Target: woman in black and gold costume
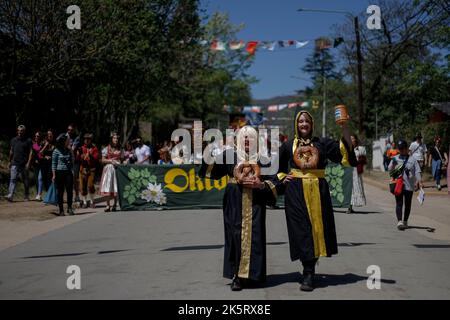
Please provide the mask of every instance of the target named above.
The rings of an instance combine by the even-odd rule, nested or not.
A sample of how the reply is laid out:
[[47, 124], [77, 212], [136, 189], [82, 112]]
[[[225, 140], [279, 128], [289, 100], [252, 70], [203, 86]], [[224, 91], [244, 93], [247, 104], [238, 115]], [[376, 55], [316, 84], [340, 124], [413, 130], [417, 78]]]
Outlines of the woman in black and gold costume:
[[337, 244], [335, 224], [334, 220], [332, 202], [328, 185], [325, 179], [325, 168], [329, 160], [336, 163], [340, 163], [345, 166], [356, 166], [356, 158], [351, 146], [350, 135], [346, 124], [342, 125], [344, 138], [339, 141], [335, 141], [329, 138], [323, 138], [313, 137], [314, 122], [310, 113], [306, 111], [300, 111], [295, 118], [295, 138], [283, 144], [280, 150], [280, 167], [278, 176], [279, 182], [276, 187], [279, 193], [285, 193], [285, 208], [290, 248], [290, 254], [292, 261], [299, 260], [303, 263], [303, 280], [300, 290], [305, 291], [312, 291], [314, 287], [313, 282], [316, 264], [319, 257], [329, 257], [337, 253]]
[[[237, 146], [236, 151], [231, 149], [216, 156], [213, 164], [208, 165], [203, 163], [198, 176], [213, 179], [219, 179], [225, 176], [229, 176], [229, 181], [226, 187], [223, 202], [223, 213], [225, 236], [225, 243], [223, 277], [233, 279], [230, 290], [237, 291], [253, 281], [259, 283], [265, 281], [266, 277], [266, 230], [265, 225], [266, 205], [274, 205], [276, 200], [276, 192], [274, 183], [269, 180], [274, 180], [273, 176], [269, 178], [261, 175], [261, 162], [257, 154], [250, 152], [250, 139], [255, 146], [257, 139], [256, 130], [248, 126], [240, 129], [237, 138]], [[232, 160], [231, 163], [226, 163], [227, 153]]]

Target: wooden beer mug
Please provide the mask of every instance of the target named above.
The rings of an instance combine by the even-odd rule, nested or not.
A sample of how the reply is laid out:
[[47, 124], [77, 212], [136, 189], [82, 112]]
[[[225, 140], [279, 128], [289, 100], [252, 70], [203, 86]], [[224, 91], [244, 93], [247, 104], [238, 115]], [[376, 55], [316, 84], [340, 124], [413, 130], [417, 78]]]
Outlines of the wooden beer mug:
[[349, 116], [347, 109], [345, 105], [339, 105], [335, 107], [335, 120], [338, 125], [342, 125], [348, 121], [350, 117]]

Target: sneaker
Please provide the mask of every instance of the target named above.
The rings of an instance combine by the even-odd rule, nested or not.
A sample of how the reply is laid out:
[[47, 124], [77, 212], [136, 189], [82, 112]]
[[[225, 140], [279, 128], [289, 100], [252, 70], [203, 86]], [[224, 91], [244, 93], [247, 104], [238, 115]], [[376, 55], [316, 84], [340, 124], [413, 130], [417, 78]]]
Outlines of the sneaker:
[[75, 215], [73, 209], [72, 208], [68, 208], [67, 211], [68, 215]]
[[41, 201], [42, 200], [41, 195], [37, 195], [35, 198], [36, 201]]
[[402, 232], [405, 228], [404, 223], [403, 221], [399, 221], [397, 225], [398, 230], [402, 230]]
[[13, 202], [13, 200], [12, 196], [6, 196], [5, 199], [9, 202]]
[[403, 228], [406, 229], [408, 228], [408, 224], [407, 221], [403, 221]]
[[437, 185], [438, 192], [439, 190], [440, 192], [442, 188], [441, 185]]
[[30, 201], [29, 196], [25, 196], [24, 201], [26, 202]]

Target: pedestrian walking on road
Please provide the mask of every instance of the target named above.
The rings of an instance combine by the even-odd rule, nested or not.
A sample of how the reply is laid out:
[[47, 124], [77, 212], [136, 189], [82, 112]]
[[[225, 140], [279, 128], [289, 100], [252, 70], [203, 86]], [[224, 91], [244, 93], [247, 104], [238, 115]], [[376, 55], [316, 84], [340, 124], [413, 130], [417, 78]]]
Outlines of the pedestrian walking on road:
[[33, 155], [32, 150], [32, 140], [25, 137], [26, 129], [24, 125], [19, 125], [17, 129], [17, 136], [12, 139], [10, 143], [11, 147], [9, 156], [10, 164], [10, 181], [8, 190], [8, 194], [5, 198], [12, 203], [16, 187], [17, 180], [20, 175], [24, 184], [25, 192], [24, 197], [25, 201], [29, 201], [29, 180], [28, 173], [31, 161]]
[[59, 212], [60, 217], [64, 215], [64, 209], [63, 205], [64, 199], [64, 192], [67, 192], [67, 213], [71, 215], [75, 214], [72, 208], [73, 190], [73, 171], [72, 173], [73, 165], [73, 154], [69, 145], [69, 137], [65, 134], [61, 134], [57, 137], [56, 146], [52, 156], [52, 167], [53, 177], [52, 179], [56, 185], [58, 202]]
[[424, 167], [426, 163], [425, 163], [427, 151], [428, 151], [426, 146], [423, 142], [421, 133], [416, 134], [416, 141], [412, 142], [409, 148], [410, 154], [412, 156], [418, 161], [421, 171], [423, 171]]
[[[215, 157], [212, 164], [203, 163], [199, 172], [199, 177], [217, 180], [227, 176], [229, 177], [223, 200], [223, 213], [225, 237], [223, 277], [232, 279], [231, 290], [238, 291], [244, 288], [262, 283], [266, 280], [266, 206], [276, 204], [276, 192], [274, 182], [275, 176], [262, 176], [259, 169], [265, 161], [262, 161], [257, 153], [253, 154], [249, 146], [257, 144], [257, 135], [255, 129], [247, 126], [239, 129], [236, 152], [230, 148]], [[233, 159], [232, 163], [226, 163], [226, 159]]]
[[352, 143], [357, 161], [357, 166], [353, 170], [353, 182], [351, 202], [350, 206], [347, 213], [354, 213], [353, 207], [360, 207], [366, 205], [366, 201], [363, 182], [362, 177], [364, 170], [364, 166], [367, 164], [366, 151], [365, 147], [359, 145], [359, 138], [355, 135], [351, 136]]
[[300, 290], [305, 291], [312, 291], [314, 287], [315, 266], [320, 257], [330, 257], [338, 252], [335, 222], [329, 186], [325, 178], [325, 169], [329, 161], [347, 166], [356, 166], [356, 157], [352, 145], [349, 130], [346, 123], [342, 124], [343, 137], [339, 142], [327, 137], [321, 138], [313, 136], [314, 122], [312, 115], [307, 110], [302, 110], [297, 115], [294, 122], [295, 128], [295, 138], [283, 144], [280, 150], [280, 157], [278, 178], [280, 182], [277, 186], [281, 185], [285, 188], [280, 188], [279, 194], [285, 193], [285, 211], [288, 231], [291, 261], [300, 260], [303, 266], [303, 278]]
[[41, 150], [43, 147], [41, 136], [41, 132], [37, 131], [34, 136], [33, 140], [32, 149], [33, 155], [32, 159], [32, 163], [35, 179], [37, 194], [35, 200], [40, 202], [42, 199], [43, 184], [42, 165], [43, 156], [42, 155]]
[[392, 184], [395, 184], [397, 190], [390, 190], [395, 195], [396, 205], [397, 227], [400, 230], [405, 230], [408, 226], [408, 219], [410, 215], [413, 195], [413, 191], [423, 187], [421, 175], [421, 169], [419, 163], [415, 157], [408, 154], [408, 146], [406, 140], [401, 140], [397, 143], [400, 153], [400, 154], [392, 159], [389, 165], [389, 169], [392, 180]]
[[447, 166], [448, 162], [448, 157], [445, 151], [441, 147], [441, 138], [436, 136], [435, 141], [435, 145], [431, 148], [428, 161], [428, 165], [432, 168], [432, 176], [436, 183], [436, 188], [440, 191], [442, 188], [440, 183], [442, 171], [442, 166]]

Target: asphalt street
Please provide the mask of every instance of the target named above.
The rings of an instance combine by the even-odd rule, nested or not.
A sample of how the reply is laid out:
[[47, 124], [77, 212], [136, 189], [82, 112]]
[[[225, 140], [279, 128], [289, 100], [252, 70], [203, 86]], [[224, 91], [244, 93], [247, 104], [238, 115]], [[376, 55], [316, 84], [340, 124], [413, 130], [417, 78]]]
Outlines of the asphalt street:
[[[446, 204], [435, 207], [431, 198], [425, 205], [430, 216], [425, 218], [412, 213], [410, 224], [413, 228], [403, 231], [397, 230], [393, 211], [394, 202], [391, 196], [377, 188], [365, 185], [369, 203], [356, 214], [346, 214], [342, 208], [335, 213], [340, 254], [331, 258], [322, 258], [317, 269], [317, 289], [311, 293], [299, 292], [300, 262], [290, 262], [284, 210], [269, 210], [267, 216], [267, 259], [268, 281], [263, 287], [234, 292], [229, 289], [229, 280], [222, 278], [223, 244], [223, 226], [221, 210], [192, 210], [101, 213], [35, 237], [25, 242], [0, 251], [0, 299], [450, 299], [450, 241], [445, 224], [440, 220]], [[66, 285], [68, 277], [67, 268], [72, 265], [79, 266], [81, 274], [81, 289], [69, 290]], [[380, 268], [381, 289], [369, 289], [367, 285], [368, 267], [374, 265]], [[433, 210], [439, 218], [433, 220]]]

